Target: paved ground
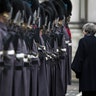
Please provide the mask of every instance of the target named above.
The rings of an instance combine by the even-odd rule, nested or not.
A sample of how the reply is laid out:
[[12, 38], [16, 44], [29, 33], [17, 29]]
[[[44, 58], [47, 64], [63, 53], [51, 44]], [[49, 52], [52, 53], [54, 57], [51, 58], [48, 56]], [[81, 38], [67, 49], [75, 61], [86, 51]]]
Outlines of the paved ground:
[[72, 82], [72, 85], [68, 86], [68, 90], [66, 96], [82, 96], [77, 94], [79, 94], [78, 88], [79, 86], [78, 87], [78, 82], [76, 81], [77, 82]]

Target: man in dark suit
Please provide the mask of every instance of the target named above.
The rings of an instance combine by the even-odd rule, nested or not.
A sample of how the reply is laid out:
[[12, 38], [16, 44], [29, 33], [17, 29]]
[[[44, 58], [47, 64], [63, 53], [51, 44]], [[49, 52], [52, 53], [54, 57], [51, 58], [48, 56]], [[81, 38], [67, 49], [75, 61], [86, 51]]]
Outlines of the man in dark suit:
[[88, 23], [84, 25], [83, 28], [84, 37], [80, 39], [77, 51], [74, 58], [73, 62], [71, 66], [72, 70], [76, 73], [76, 76], [79, 80], [79, 91], [82, 91], [82, 96], [96, 96], [96, 37], [94, 36], [96, 32], [96, 25], [92, 23]]

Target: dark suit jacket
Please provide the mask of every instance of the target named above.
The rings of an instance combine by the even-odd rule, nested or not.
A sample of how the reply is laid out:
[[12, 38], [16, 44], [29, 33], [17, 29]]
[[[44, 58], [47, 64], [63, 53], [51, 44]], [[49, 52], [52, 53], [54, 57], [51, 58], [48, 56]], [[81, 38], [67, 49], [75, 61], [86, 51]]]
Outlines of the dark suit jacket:
[[75, 56], [71, 66], [72, 70], [76, 73], [77, 78], [79, 78], [79, 87], [80, 91], [94, 91], [92, 90], [96, 91], [96, 37], [92, 35], [87, 36], [89, 35], [85, 36], [84, 38], [80, 39], [78, 48]]

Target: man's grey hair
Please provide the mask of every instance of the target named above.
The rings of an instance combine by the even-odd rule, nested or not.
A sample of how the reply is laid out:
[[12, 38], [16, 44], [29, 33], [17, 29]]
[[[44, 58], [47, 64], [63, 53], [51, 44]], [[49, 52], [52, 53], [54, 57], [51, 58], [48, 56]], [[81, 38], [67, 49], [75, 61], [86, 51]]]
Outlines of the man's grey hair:
[[92, 23], [87, 23], [83, 25], [83, 31], [85, 31], [87, 33], [91, 34], [95, 34], [96, 32], [96, 25]]

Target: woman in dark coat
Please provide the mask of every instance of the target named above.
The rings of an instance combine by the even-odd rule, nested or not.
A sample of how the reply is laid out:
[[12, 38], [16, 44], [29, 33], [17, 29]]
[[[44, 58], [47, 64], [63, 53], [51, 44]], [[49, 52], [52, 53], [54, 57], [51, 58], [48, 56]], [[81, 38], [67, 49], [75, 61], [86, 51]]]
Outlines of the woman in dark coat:
[[96, 25], [92, 23], [88, 23], [84, 25], [83, 28], [84, 37], [81, 39], [80, 39], [78, 48], [72, 64], [71, 66], [72, 70], [76, 73], [76, 76], [79, 80], [79, 90], [82, 91], [82, 96], [96, 96], [96, 37], [94, 36], [96, 32]]

